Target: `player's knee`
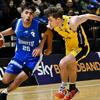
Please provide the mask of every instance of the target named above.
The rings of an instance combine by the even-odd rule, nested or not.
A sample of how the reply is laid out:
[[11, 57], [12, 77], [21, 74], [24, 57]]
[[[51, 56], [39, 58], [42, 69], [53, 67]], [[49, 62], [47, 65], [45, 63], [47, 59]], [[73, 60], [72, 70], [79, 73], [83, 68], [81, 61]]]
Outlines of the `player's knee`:
[[3, 78], [2, 83], [6, 85], [10, 83], [8, 80], [4, 80]]
[[68, 68], [66, 67], [71, 67], [73, 64], [73, 60], [69, 59], [64, 60], [66, 59], [62, 59], [59, 64], [60, 68], [63, 69]]
[[60, 68], [62, 69], [66, 68], [66, 62], [63, 60], [61, 60], [59, 64]]

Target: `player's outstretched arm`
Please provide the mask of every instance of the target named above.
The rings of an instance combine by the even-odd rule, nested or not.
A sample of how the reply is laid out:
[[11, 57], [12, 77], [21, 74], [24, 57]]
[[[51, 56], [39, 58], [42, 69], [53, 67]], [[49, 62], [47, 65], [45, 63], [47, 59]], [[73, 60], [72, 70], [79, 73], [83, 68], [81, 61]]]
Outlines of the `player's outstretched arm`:
[[82, 14], [84, 15], [75, 16], [71, 17], [70, 22], [69, 20], [69, 25], [73, 31], [76, 31], [78, 26], [87, 21], [87, 20], [91, 20], [100, 21], [100, 16], [99, 16], [92, 14]]
[[80, 24], [88, 20], [88, 19], [91, 20], [100, 21], [100, 16], [99, 16], [92, 14], [86, 14], [78, 16], [77, 21], [79, 21], [79, 25]]

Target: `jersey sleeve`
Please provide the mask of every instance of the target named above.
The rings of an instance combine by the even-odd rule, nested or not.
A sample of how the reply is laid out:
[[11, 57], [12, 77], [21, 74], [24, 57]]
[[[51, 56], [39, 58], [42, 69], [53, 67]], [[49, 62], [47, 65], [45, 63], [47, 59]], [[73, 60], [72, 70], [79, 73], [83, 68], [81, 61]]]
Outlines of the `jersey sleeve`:
[[40, 34], [45, 32], [47, 29], [47, 24], [46, 24], [42, 22], [40, 22], [39, 25], [38, 30], [39, 28], [39, 32]]
[[17, 21], [18, 21], [18, 19], [14, 19], [11, 24], [12, 29], [15, 30]]

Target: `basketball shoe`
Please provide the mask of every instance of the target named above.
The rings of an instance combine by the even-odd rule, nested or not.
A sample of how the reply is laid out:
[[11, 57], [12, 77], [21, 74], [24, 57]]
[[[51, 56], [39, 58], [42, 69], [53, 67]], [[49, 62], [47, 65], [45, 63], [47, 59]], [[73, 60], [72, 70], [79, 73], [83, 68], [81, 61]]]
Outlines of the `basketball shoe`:
[[79, 93], [79, 91], [76, 87], [75, 89], [69, 91], [68, 94], [65, 95], [63, 100], [72, 100], [73, 97], [78, 93]]
[[55, 99], [63, 99], [66, 94], [67, 94], [68, 90], [64, 87], [60, 87], [60, 90], [56, 93], [55, 93], [54, 97], [55, 95]]

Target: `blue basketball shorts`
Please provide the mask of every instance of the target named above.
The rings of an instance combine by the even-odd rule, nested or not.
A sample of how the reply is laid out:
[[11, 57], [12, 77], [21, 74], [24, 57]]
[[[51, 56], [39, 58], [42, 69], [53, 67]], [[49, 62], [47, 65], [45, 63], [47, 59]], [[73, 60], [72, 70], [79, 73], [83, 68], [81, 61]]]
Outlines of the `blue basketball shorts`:
[[42, 56], [38, 57], [36, 57], [29, 59], [25, 60], [27, 61], [22, 61], [15, 58], [12, 58], [12, 59], [9, 63], [6, 70], [5, 71], [5, 72], [17, 75], [18, 74], [24, 69], [28, 70], [26, 69], [28, 69], [32, 71], [34, 74], [34, 72], [40, 63], [42, 59]]

